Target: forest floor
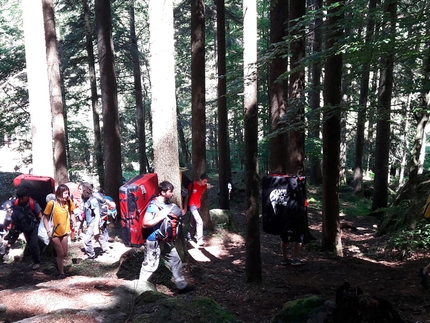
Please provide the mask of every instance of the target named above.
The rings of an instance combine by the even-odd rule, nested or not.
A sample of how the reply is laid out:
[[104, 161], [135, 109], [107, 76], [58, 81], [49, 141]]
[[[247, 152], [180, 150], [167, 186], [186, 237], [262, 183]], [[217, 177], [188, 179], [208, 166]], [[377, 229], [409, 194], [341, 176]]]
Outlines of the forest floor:
[[[377, 225], [375, 218], [367, 216], [359, 217], [350, 217], [342, 215], [341, 220], [344, 228], [342, 232], [343, 257], [338, 257], [332, 254], [320, 252], [321, 222], [321, 214], [313, 208], [309, 209], [309, 225], [311, 233], [318, 239], [304, 246], [300, 255], [306, 263], [301, 266], [281, 265], [281, 254], [279, 237], [261, 232], [262, 283], [244, 283], [245, 269], [245, 238], [246, 220], [243, 211], [243, 197], [237, 194], [230, 205], [239, 228], [239, 233], [218, 232], [206, 237], [206, 244], [204, 248], [197, 249], [188, 244], [189, 256], [184, 265], [184, 273], [188, 282], [196, 287], [194, 294], [211, 298], [234, 314], [241, 322], [254, 323], [269, 322], [274, 315], [280, 311], [286, 302], [314, 295], [334, 301], [337, 288], [347, 281], [354, 287], [360, 288], [366, 296], [385, 299], [395, 306], [410, 322], [429, 322], [430, 302], [430, 291], [423, 289], [416, 274], [429, 260], [426, 253], [418, 254], [407, 260], [400, 260], [397, 252], [388, 248], [386, 236], [375, 236]], [[14, 261], [0, 263], [0, 302], [10, 307], [10, 304], [19, 304], [19, 309], [10, 312], [0, 313], [0, 322], [13, 322], [45, 312], [43, 306], [54, 300], [58, 292], [55, 288], [49, 293], [41, 294], [37, 302], [25, 294], [34, 292], [23, 287], [33, 286], [39, 283], [54, 281], [57, 274], [52, 263], [43, 264], [40, 270], [34, 271], [29, 268], [30, 262], [17, 256]], [[111, 243], [112, 250], [116, 253], [114, 258], [95, 258], [90, 276], [94, 276], [96, 265], [101, 276], [110, 278], [110, 284], [117, 285], [124, 279], [118, 277], [119, 258], [127, 249], [119, 240]], [[69, 279], [78, 274], [70, 258], [84, 259], [81, 241], [70, 244], [70, 252], [72, 256], [67, 259], [66, 273]], [[64, 287], [60, 293], [71, 302], [81, 296], [77, 292], [69, 291]], [[175, 297], [176, 292], [174, 288], [156, 284], [157, 290]], [[105, 294], [107, 290], [96, 285], [91, 288], [91, 294]], [[18, 293], [6, 293], [19, 287], [24, 288]], [[83, 263], [89, 260], [78, 260]]]

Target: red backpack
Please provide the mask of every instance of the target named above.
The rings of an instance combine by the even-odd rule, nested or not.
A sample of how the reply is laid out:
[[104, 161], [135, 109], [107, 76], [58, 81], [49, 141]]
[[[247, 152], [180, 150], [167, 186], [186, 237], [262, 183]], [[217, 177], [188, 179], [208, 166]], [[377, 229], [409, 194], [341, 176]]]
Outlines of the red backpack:
[[25, 206], [25, 207], [19, 205], [18, 200], [19, 199], [15, 199], [13, 203], [13, 211], [11, 216], [12, 222], [16, 229], [22, 232], [26, 233], [32, 231], [36, 227], [37, 223], [37, 218], [35, 208], [35, 203], [33, 199], [29, 197], [29, 207]]

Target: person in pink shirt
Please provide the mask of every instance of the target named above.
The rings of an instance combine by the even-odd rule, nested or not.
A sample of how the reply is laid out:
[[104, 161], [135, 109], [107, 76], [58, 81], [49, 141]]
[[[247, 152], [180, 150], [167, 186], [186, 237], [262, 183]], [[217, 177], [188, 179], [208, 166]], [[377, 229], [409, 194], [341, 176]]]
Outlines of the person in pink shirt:
[[183, 213], [185, 214], [188, 208], [191, 214], [190, 222], [190, 226], [187, 235], [187, 240], [195, 240], [198, 246], [204, 246], [203, 235], [203, 221], [200, 214], [201, 200], [202, 195], [206, 190], [209, 179], [208, 175], [204, 173], [197, 182], [193, 182], [188, 185], [188, 195], [185, 200]]

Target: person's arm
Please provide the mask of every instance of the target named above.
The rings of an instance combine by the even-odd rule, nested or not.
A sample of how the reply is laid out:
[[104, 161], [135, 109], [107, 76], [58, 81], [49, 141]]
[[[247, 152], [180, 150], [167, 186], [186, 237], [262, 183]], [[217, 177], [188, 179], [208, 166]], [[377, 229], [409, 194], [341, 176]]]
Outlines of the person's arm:
[[183, 208], [182, 213], [184, 216], [187, 212], [188, 208], [189, 195], [188, 194], [185, 198]]
[[143, 219], [142, 226], [143, 228], [147, 228], [152, 227], [163, 220], [163, 219], [167, 217], [168, 211], [167, 207], [166, 209], [158, 210], [160, 211], [156, 210], [153, 209], [146, 212]]
[[52, 216], [54, 211], [53, 209], [55, 205], [54, 203], [56, 202], [52, 201], [49, 201], [44, 210], [42, 220], [44, 224], [44, 226], [47, 232], [48, 237], [51, 238], [53, 237], [53, 233], [49, 225], [49, 219], [52, 213]]
[[70, 216], [74, 227], [75, 225], [76, 227], [77, 220], [75, 214], [75, 212], [77, 209], [72, 199], [70, 199], [68, 200], [69, 206], [69, 210]]
[[92, 200], [91, 202], [91, 207], [94, 207], [93, 211], [94, 213], [94, 219], [95, 223], [94, 230], [94, 235], [98, 235], [100, 231], [99, 229], [100, 223], [100, 209], [97, 201], [96, 200], [97, 206], [94, 202], [94, 205]]
[[51, 238], [53, 237], [53, 232], [52, 232], [50, 227], [49, 224], [49, 219], [50, 215], [47, 215], [45, 213], [42, 219], [42, 220], [44, 224], [44, 226], [47, 232], [48, 237]]

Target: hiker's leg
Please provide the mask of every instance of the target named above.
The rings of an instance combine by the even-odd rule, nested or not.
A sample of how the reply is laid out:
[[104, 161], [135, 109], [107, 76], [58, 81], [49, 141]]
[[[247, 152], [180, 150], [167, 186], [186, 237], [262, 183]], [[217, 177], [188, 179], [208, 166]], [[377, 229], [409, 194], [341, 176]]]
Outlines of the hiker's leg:
[[83, 240], [85, 252], [89, 257], [94, 257], [95, 255], [93, 246], [92, 241], [94, 234], [94, 221], [89, 225], [88, 225], [86, 233]]
[[196, 229], [196, 232], [195, 237], [197, 241], [202, 240], [203, 236], [203, 222], [198, 209], [196, 207], [192, 206], [191, 205], [190, 210], [194, 219], [196, 223], [195, 225]]
[[139, 281], [147, 281], [153, 273], [158, 267], [160, 258], [160, 250], [159, 246], [158, 241], [148, 241], [148, 239], [145, 243], [144, 258], [141, 268], [139, 276]]
[[182, 268], [182, 262], [178, 253], [176, 249], [173, 245], [163, 242], [159, 242], [162, 249], [162, 256], [166, 262], [172, 273], [175, 283], [175, 284], [178, 289], [182, 289], [186, 287], [187, 283], [183, 275]]
[[190, 214], [189, 221], [189, 225], [187, 238], [192, 239], [193, 239], [196, 234], [196, 222], [194, 216], [191, 211], [192, 210], [189, 210]]
[[38, 226], [36, 226], [32, 231], [28, 233], [26, 237], [30, 253], [34, 264], [36, 264], [40, 263], [40, 253], [38, 241]]
[[100, 229], [100, 234], [98, 240], [99, 243], [101, 247], [103, 252], [105, 252], [109, 251], [109, 248], [108, 243], [109, 237], [108, 232], [105, 226], [102, 226], [104, 227]]
[[68, 249], [68, 239], [67, 235], [62, 237], [53, 237], [52, 239], [52, 243], [56, 252], [57, 257], [56, 258], [57, 267], [59, 271], [60, 274], [64, 274], [64, 259], [67, 255]]

